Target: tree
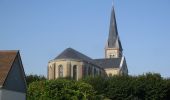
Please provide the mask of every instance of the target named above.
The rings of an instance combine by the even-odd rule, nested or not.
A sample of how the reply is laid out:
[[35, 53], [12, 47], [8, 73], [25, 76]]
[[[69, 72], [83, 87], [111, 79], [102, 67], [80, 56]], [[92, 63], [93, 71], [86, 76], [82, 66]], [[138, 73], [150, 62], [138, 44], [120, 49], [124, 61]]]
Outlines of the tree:
[[96, 90], [96, 95], [97, 93], [98, 97], [103, 98], [105, 97], [105, 91], [107, 84], [107, 78], [105, 77], [99, 76], [95, 76], [97, 77], [87, 77], [81, 80], [82, 81], [91, 85], [93, 85], [91, 86], [95, 89], [93, 90]]
[[30, 100], [39, 100], [43, 99], [48, 100], [87, 100], [135, 100], [170, 100], [170, 79], [166, 79], [162, 78], [160, 74], [154, 73], [148, 73], [143, 75], [137, 76], [122, 76], [102, 77], [98, 76], [96, 77], [87, 77], [81, 80], [77, 81], [69, 79], [46, 80], [38, 81], [33, 81], [33, 82], [29, 84], [27, 95], [27, 99]]
[[29, 85], [27, 95], [27, 99], [30, 100], [39, 100], [43, 99], [48, 100], [71, 100], [82, 100], [91, 99], [95, 98], [95, 92], [92, 86], [88, 84], [83, 82], [79, 82], [72, 80], [60, 79], [56, 79], [58, 80], [47, 80], [34, 82]]
[[42, 80], [46, 80], [47, 79], [43, 76], [33, 75], [26, 75], [26, 79], [27, 85], [28, 85], [33, 82]]

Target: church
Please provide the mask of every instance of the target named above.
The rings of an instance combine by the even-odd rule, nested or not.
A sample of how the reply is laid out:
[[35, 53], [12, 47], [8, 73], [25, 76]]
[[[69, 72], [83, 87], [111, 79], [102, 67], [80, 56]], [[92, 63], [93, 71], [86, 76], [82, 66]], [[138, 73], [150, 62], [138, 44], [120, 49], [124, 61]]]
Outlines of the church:
[[98, 76], [105, 76], [122, 75], [128, 75], [128, 70], [125, 57], [123, 54], [123, 50], [119, 36], [117, 28], [116, 19], [115, 14], [114, 7], [112, 7], [110, 22], [109, 32], [108, 39], [106, 43], [105, 50], [105, 58], [99, 59], [93, 59], [71, 48], [68, 48], [66, 49], [55, 58], [54, 59], [49, 61], [48, 64], [48, 68], [47, 77], [49, 80], [54, 79], [65, 77], [72, 78], [76, 80], [78, 80], [88, 76], [93, 76], [91, 77]]

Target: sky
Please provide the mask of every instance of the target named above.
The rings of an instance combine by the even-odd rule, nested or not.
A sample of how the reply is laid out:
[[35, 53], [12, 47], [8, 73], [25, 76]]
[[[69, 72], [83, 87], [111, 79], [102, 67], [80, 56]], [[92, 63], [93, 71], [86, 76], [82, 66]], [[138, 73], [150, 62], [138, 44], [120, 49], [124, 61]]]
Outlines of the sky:
[[119, 34], [124, 51], [123, 52], [126, 58], [127, 63], [130, 76], [131, 75], [140, 75], [148, 72], [159, 73], [164, 77], [170, 77], [170, 0], [114, 0], [114, 4], [111, 0], [0, 0], [0, 50], [20, 50], [22, 60], [26, 74], [30, 74], [47, 75], [47, 66], [49, 61], [53, 59], [65, 49], [70, 47], [92, 58], [104, 58], [104, 50], [105, 46], [108, 36], [111, 11], [112, 5], [114, 5], [115, 10], [118, 29]]

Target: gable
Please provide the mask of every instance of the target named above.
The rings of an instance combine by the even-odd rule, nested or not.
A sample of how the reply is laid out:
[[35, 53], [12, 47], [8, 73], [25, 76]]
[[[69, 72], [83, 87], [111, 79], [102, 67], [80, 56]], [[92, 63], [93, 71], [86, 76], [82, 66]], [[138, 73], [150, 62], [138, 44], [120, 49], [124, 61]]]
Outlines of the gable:
[[0, 51], [0, 87], [2, 87], [10, 70], [16, 56], [18, 52], [19, 51]]
[[3, 89], [11, 90], [14, 91], [26, 93], [26, 86], [25, 75], [22, 64], [20, 58], [19, 54], [18, 54], [13, 63], [11, 67], [11, 69], [8, 75], [4, 84]]
[[123, 74], [128, 74], [128, 70], [126, 61], [125, 56], [121, 65], [121, 70]]

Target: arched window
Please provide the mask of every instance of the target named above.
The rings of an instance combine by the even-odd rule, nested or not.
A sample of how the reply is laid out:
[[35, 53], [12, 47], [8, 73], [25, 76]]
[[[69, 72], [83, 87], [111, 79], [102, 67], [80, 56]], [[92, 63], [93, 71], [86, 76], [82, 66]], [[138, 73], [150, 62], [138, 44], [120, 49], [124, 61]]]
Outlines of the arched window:
[[84, 77], [88, 76], [88, 66], [87, 65], [82, 67], [84, 67]]
[[99, 75], [102, 76], [102, 70], [100, 68]]
[[88, 75], [91, 75], [92, 69], [90, 65], [88, 68]]
[[84, 64], [83, 68], [82, 73], [83, 71], [83, 77], [87, 76], [86, 75], [86, 66]]
[[61, 65], [59, 65], [58, 69], [59, 77], [63, 77], [63, 66]]
[[109, 73], [109, 77], [113, 76], [112, 75], [112, 73]]
[[73, 68], [73, 79], [77, 80], [77, 65], [74, 65]]
[[97, 75], [97, 71], [95, 67], [94, 70], [94, 76]]

